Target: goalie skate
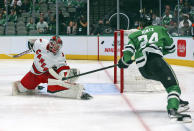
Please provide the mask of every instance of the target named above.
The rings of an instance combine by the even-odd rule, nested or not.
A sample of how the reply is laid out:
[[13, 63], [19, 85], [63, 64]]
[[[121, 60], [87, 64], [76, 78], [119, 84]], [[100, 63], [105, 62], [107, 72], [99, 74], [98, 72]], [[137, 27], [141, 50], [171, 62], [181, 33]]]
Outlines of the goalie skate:
[[93, 98], [89, 93], [83, 92], [82, 91], [81, 99], [84, 100], [89, 100]]
[[176, 109], [169, 109], [168, 111], [168, 115], [171, 120], [174, 121], [186, 123], [191, 123], [192, 121], [191, 116], [187, 114], [181, 114], [176, 111]]
[[177, 111], [178, 113], [185, 112], [185, 111], [189, 110], [190, 106], [189, 108], [189, 102], [188, 101], [184, 101], [180, 99], [180, 102], [179, 107]]

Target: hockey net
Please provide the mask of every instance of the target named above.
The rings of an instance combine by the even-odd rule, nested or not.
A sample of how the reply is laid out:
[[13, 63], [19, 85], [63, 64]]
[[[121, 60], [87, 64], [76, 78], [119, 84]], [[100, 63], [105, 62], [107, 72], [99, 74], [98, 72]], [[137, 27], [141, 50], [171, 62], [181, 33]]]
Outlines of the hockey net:
[[[120, 91], [121, 93], [126, 92], [163, 92], [164, 90], [164, 88], [161, 83], [156, 81], [150, 80], [143, 78], [138, 69], [135, 62], [134, 62], [126, 69], [121, 69], [115, 66], [114, 69], [114, 84], [116, 84], [120, 87]], [[119, 31], [115, 31], [114, 34], [114, 64], [117, 64], [119, 59], [123, 56], [122, 50], [124, 49], [124, 45], [128, 43], [128, 31], [126, 30], [121, 30]]]

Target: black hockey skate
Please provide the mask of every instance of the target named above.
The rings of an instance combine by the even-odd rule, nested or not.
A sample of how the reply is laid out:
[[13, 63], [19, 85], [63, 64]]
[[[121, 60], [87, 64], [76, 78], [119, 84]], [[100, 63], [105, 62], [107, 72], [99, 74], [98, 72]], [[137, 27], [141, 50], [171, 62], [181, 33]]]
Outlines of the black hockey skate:
[[192, 122], [191, 116], [187, 114], [182, 114], [178, 113], [176, 109], [169, 109], [168, 111], [168, 115], [171, 120], [179, 122], [188, 123]]
[[93, 98], [89, 93], [83, 92], [81, 96], [81, 99], [84, 100], [89, 100]]
[[189, 110], [189, 102], [188, 101], [184, 101], [180, 99], [180, 102], [179, 107], [177, 111], [179, 113], [184, 112], [188, 110]]

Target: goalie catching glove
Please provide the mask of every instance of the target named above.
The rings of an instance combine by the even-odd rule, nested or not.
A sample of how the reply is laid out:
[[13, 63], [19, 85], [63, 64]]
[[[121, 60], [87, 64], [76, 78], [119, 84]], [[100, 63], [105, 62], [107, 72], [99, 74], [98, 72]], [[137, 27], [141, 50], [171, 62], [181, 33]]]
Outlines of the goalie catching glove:
[[123, 56], [118, 62], [118, 67], [121, 68], [128, 68], [131, 63], [132, 65], [133, 61], [134, 60], [130, 60], [126, 62], [123, 60]]

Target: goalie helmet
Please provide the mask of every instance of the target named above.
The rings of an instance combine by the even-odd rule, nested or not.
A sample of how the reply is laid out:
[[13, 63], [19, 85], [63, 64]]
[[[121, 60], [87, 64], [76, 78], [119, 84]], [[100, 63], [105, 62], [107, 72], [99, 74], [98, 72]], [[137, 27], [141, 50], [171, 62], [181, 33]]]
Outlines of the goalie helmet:
[[48, 44], [49, 50], [51, 52], [54, 54], [56, 54], [62, 47], [62, 41], [60, 37], [54, 36], [50, 39], [50, 40]]

